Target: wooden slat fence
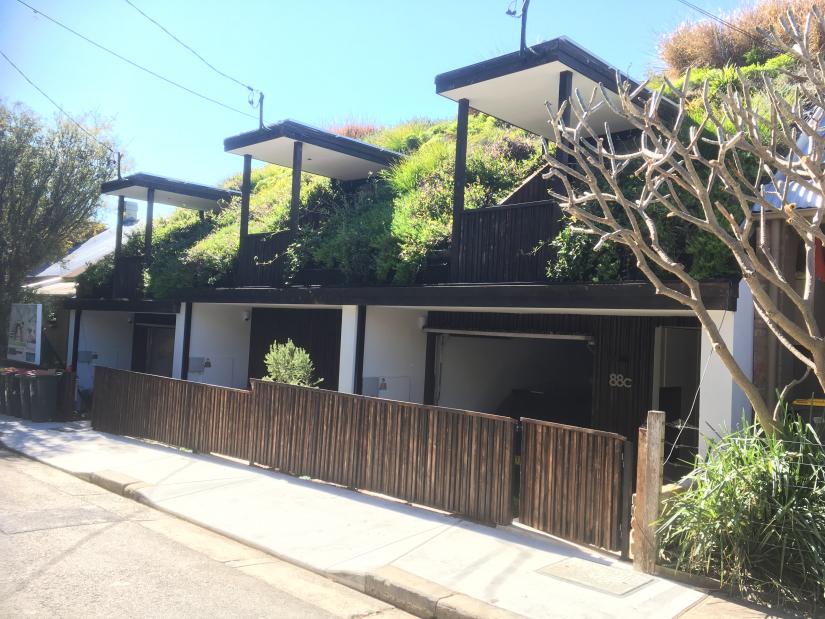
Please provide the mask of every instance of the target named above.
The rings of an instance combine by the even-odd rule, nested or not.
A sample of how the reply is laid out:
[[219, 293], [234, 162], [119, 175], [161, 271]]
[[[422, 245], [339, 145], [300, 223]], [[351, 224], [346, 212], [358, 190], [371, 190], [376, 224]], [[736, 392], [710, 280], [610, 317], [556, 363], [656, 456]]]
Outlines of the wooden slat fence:
[[629, 527], [628, 498], [627, 476], [623, 474], [623, 459], [627, 457], [626, 439], [620, 435], [589, 429], [527, 419], [522, 419], [522, 437], [519, 518], [523, 524], [575, 542], [617, 551], [625, 549]]
[[98, 430], [153, 440], [200, 451], [224, 454], [297, 475], [303, 475], [359, 489], [373, 491], [491, 523], [506, 524], [512, 521], [512, 469], [515, 420], [503, 417], [265, 382], [253, 381], [251, 391], [226, 388], [100, 367], [96, 369], [92, 427]]
[[544, 200], [536, 202], [467, 210], [461, 214], [457, 263], [451, 266], [451, 279], [455, 282], [538, 282], [547, 280], [547, 263], [554, 254], [552, 248], [547, 245], [558, 233], [561, 213], [557, 204], [551, 201]]

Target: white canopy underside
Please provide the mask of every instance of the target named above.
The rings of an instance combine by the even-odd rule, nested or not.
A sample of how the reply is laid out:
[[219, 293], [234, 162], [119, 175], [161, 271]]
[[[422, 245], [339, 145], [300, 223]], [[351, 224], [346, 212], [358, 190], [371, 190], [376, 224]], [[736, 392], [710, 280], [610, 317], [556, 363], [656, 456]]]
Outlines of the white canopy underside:
[[[550, 117], [547, 106], [556, 113], [560, 73], [571, 69], [559, 61], [553, 61], [545, 64], [442, 92], [441, 94], [455, 101], [466, 98], [471, 108], [541, 136], [552, 139], [552, 134], [549, 124]], [[607, 121], [611, 133], [632, 129], [631, 125], [613, 113], [604, 102], [592, 119], [592, 127], [599, 134], [605, 133], [604, 125]], [[583, 99], [588, 102], [595, 89], [597, 93], [594, 103], [604, 100], [598, 84], [580, 73], [573, 71], [572, 88], [573, 94], [578, 89]], [[610, 90], [609, 95], [614, 103], [618, 101], [618, 96]], [[575, 114], [571, 112], [571, 124], [575, 124]]]

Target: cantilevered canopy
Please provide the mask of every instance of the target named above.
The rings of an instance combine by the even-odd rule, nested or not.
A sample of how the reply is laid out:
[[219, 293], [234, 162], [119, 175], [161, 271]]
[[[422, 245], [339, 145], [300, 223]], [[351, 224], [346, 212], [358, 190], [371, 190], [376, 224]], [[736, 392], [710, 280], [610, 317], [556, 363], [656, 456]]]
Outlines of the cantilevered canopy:
[[[468, 99], [469, 107], [541, 136], [551, 137], [546, 101], [555, 112], [558, 101], [560, 74], [566, 70], [572, 73], [572, 94], [578, 89], [586, 101], [600, 82], [609, 90], [612, 99], [616, 101], [617, 79], [637, 84], [606, 63], [565, 37], [561, 37], [525, 49], [524, 53], [514, 52], [438, 75], [435, 79], [437, 93], [455, 101]], [[609, 123], [611, 133], [627, 130], [630, 126], [615, 115], [606, 104], [597, 113], [594, 125], [603, 131], [604, 121]], [[597, 101], [602, 98], [599, 93]]]
[[287, 167], [293, 167], [294, 143], [302, 143], [301, 170], [306, 172], [345, 181], [363, 179], [389, 167], [402, 156], [398, 153], [380, 148], [364, 142], [322, 130], [290, 120], [285, 120], [260, 129], [228, 138], [224, 140], [225, 151], [241, 155], [249, 155], [255, 159]]
[[239, 192], [201, 185], [186, 182], [143, 173], [137, 173], [120, 179], [106, 182], [101, 185], [101, 194], [120, 196], [127, 198], [146, 201], [148, 197], [148, 189], [154, 189], [154, 202], [182, 208], [187, 208], [201, 211], [218, 210], [220, 201], [227, 202], [234, 196], [240, 196]]

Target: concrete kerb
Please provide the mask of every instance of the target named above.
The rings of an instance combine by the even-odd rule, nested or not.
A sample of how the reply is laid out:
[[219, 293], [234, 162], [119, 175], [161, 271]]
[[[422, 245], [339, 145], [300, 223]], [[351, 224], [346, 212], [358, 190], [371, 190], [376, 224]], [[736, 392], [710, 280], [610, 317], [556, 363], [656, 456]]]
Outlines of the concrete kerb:
[[416, 616], [426, 619], [525, 619], [522, 615], [508, 611], [442, 586], [390, 565], [368, 573], [321, 569], [292, 557], [279, 553], [236, 534], [195, 518], [175, 512], [152, 501], [143, 491], [152, 488], [152, 484], [112, 470], [94, 471], [72, 471], [8, 446], [0, 441], [3, 448], [61, 471], [162, 512], [168, 514], [265, 553], [273, 557], [324, 577], [345, 586], [385, 602]]
[[388, 565], [365, 575], [365, 593], [419, 617], [433, 619], [467, 619], [471, 618], [494, 619], [515, 619], [523, 617], [476, 599], [456, 592], [448, 588], [395, 567]]
[[88, 480], [92, 483], [97, 485], [111, 492], [118, 494], [127, 498], [135, 499], [139, 490], [151, 487], [151, 484], [118, 472], [110, 470], [103, 470], [105, 471], [92, 472], [89, 476]]

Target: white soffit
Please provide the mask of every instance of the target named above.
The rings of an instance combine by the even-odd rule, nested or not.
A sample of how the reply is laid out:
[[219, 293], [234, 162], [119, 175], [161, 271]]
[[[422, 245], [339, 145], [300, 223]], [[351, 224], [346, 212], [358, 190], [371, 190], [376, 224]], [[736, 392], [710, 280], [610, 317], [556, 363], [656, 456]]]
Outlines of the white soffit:
[[[559, 61], [552, 61], [541, 65], [446, 91], [440, 94], [453, 100], [468, 99], [471, 108], [546, 138], [552, 137], [548, 122], [550, 117], [546, 105], [547, 101], [555, 113], [558, 95], [560, 72], [571, 69]], [[604, 133], [604, 123], [608, 122], [611, 133], [631, 129], [630, 124], [615, 115], [604, 103], [594, 116], [593, 124], [599, 133]], [[598, 83], [573, 70], [572, 93], [578, 89], [585, 101], [589, 101], [595, 88], [597, 93], [594, 103], [603, 99]], [[618, 96], [610, 90], [611, 99], [617, 102]], [[575, 116], [571, 113], [571, 124], [575, 122]]]
[[[334, 150], [318, 146], [307, 142], [303, 142], [302, 151], [302, 171], [309, 173], [346, 181], [365, 179], [387, 168], [388, 166]], [[234, 154], [243, 155], [251, 155], [254, 159], [290, 168], [293, 164], [293, 150], [295, 139], [286, 136], [283, 136], [241, 147], [228, 151]]]
[[[186, 195], [179, 193], [156, 189], [154, 197], [154, 203], [168, 205], [181, 208], [206, 211], [216, 210], [220, 207], [216, 201], [200, 197]], [[129, 186], [105, 192], [104, 195], [123, 196], [127, 198], [143, 201], [147, 200], [148, 191], [147, 187], [136, 185]]]

